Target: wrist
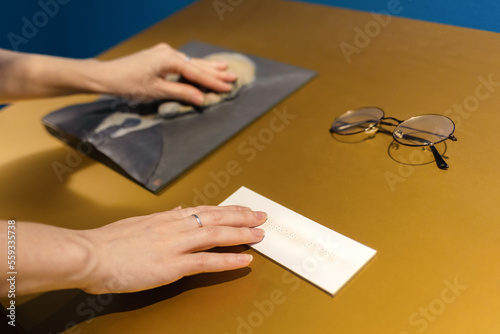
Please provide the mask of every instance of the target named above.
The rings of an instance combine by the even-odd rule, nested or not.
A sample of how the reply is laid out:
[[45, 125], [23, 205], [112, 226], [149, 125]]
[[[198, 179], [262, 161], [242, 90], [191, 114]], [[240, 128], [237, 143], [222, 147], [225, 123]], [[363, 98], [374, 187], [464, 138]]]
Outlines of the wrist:
[[90, 236], [89, 230], [68, 230], [71, 234], [67, 239], [69, 248], [70, 250], [69, 255], [66, 259], [67, 270], [63, 273], [63, 280], [68, 282], [69, 288], [76, 288], [84, 290], [87, 288], [93, 277], [98, 266], [98, 260], [99, 258], [96, 253], [94, 243]]
[[19, 227], [19, 244], [23, 246], [19, 250], [18, 264], [19, 282], [19, 293], [24, 294], [40, 292], [51, 290], [70, 289], [77, 288], [84, 289], [96, 265], [96, 260], [92, 250], [92, 242], [88, 239], [83, 231], [72, 230], [34, 223], [21, 223]]
[[52, 96], [83, 93], [102, 93], [102, 88], [99, 82], [95, 78], [99, 77], [99, 61], [95, 59], [73, 59], [40, 55], [33, 55], [27, 59], [26, 71], [27, 83], [37, 95], [44, 96]]
[[74, 76], [75, 74], [77, 81], [72, 78], [67, 79], [72, 81], [67, 84], [73, 84], [75, 90], [86, 93], [105, 94], [110, 93], [105, 80], [106, 72], [104, 62], [94, 58], [88, 58], [90, 59], [74, 60], [78, 63], [71, 67], [75, 70]]

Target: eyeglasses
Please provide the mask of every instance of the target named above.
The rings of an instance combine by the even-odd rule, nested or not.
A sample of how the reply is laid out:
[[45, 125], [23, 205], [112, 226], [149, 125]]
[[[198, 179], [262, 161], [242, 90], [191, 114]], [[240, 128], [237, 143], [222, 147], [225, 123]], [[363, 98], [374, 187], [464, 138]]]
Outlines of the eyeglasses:
[[[392, 117], [384, 117], [384, 111], [377, 107], [365, 107], [357, 109], [350, 110], [334, 119], [329, 133], [341, 135], [351, 135], [361, 133], [367, 133], [371, 134], [376, 132], [380, 129], [380, 125], [396, 126], [392, 133], [394, 140], [403, 145], [412, 146], [420, 146], [429, 147], [432, 152], [437, 165], [441, 170], [450, 168], [434, 145], [449, 139], [453, 141], [457, 140], [453, 134], [455, 129], [455, 125], [451, 119], [442, 115], [425, 115], [415, 116], [407, 120], [402, 121]], [[390, 121], [396, 122], [396, 124], [391, 123]]]

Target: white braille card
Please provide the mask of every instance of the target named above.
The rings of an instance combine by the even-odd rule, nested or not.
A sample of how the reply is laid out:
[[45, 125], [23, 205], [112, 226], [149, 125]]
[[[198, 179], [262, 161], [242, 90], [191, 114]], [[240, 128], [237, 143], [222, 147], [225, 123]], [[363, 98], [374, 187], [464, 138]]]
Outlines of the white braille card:
[[240, 205], [249, 207], [257, 211], [265, 211], [268, 215], [268, 221], [259, 227], [265, 230], [265, 237], [261, 242], [250, 245], [253, 249], [297, 274], [330, 294], [334, 295], [359, 271], [375, 256], [376, 251], [303, 216], [245, 187], [241, 187], [219, 205]]

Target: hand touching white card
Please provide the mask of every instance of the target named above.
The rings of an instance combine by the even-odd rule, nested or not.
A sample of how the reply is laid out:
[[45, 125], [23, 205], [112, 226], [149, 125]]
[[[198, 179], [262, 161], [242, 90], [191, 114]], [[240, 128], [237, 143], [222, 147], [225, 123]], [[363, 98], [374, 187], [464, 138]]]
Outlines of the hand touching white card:
[[282, 265], [333, 295], [351, 279], [360, 269], [374, 257], [376, 251], [317, 223], [244, 187], [243, 186], [219, 205], [242, 205], [257, 210], [267, 212], [269, 219], [259, 227], [265, 230], [265, 236], [262, 241], [250, 246], [259, 252]]

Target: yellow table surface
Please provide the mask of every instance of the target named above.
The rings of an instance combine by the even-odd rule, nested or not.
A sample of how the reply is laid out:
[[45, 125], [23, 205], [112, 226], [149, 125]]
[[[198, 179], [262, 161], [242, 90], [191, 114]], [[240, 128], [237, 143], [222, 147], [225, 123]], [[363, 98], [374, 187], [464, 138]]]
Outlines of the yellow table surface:
[[[377, 256], [334, 298], [248, 248], [241, 249], [256, 256], [249, 270], [194, 276], [165, 287], [141, 293], [102, 297], [91, 313], [89, 305], [54, 304], [58, 293], [33, 297], [28, 301], [39, 316], [24, 316], [24, 326], [29, 329], [56, 311], [55, 321], [72, 325], [76, 319], [91, 319], [67, 331], [73, 333], [500, 333], [500, 288], [500, 211], [499, 207], [500, 155], [498, 132], [500, 121], [500, 34], [392, 17], [380, 23], [373, 14], [287, 1], [235, 1], [219, 15], [212, 0], [194, 4], [105, 53], [103, 59], [119, 56], [165, 41], [175, 47], [196, 40], [314, 70], [319, 75], [182, 176], [159, 195], [152, 194], [107, 167], [79, 155], [48, 134], [39, 120], [51, 111], [70, 104], [91, 101], [95, 96], [77, 96], [20, 102], [0, 110], [0, 199], [1, 216], [80, 229], [97, 227], [122, 218], [202, 203], [216, 205], [243, 185], [319, 223], [377, 250]], [[420, 114], [447, 114], [455, 121], [457, 142], [447, 142], [448, 171], [439, 170], [434, 163], [411, 167], [392, 160], [389, 152], [399, 160], [415, 162], [428, 152], [391, 147], [392, 137], [379, 133], [373, 139], [357, 143], [342, 143], [332, 138], [327, 130], [335, 116], [347, 110], [368, 105], [380, 106], [388, 115], [403, 119]], [[240, 168], [227, 184], [217, 185], [212, 176], [226, 170], [229, 161], [236, 161]], [[72, 169], [58, 180], [53, 163], [65, 165]], [[257, 146], [251, 146], [252, 138], [257, 138]]]

